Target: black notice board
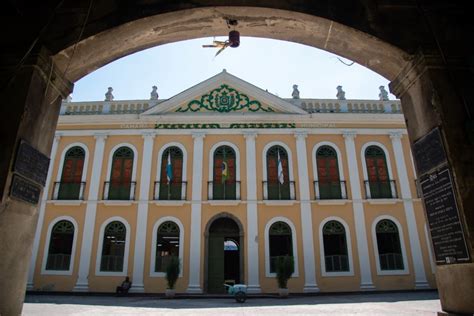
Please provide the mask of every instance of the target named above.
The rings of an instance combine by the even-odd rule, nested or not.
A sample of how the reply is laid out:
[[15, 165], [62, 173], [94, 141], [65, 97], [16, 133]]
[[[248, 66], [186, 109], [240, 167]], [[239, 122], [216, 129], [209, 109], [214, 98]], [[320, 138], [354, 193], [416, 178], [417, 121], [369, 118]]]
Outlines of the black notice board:
[[435, 128], [427, 134], [421, 138], [414, 142], [413, 150], [414, 152], [414, 156], [419, 174], [422, 175], [435, 168], [447, 162], [447, 158], [442, 141], [441, 134], [439, 128]]
[[19, 174], [44, 186], [46, 182], [50, 158], [45, 155], [27, 143], [23, 140], [21, 140], [17, 153], [13, 169], [13, 171]]
[[29, 203], [35, 205], [39, 202], [41, 190], [41, 187], [33, 182], [27, 179], [17, 175], [13, 175], [12, 183], [10, 189], [10, 196]]
[[420, 178], [420, 183], [423, 194], [425, 207], [437, 264], [443, 264], [461, 262], [470, 262], [468, 250], [459, 216], [459, 212], [456, 202], [451, 175], [448, 166], [446, 165], [441, 168], [425, 175]]

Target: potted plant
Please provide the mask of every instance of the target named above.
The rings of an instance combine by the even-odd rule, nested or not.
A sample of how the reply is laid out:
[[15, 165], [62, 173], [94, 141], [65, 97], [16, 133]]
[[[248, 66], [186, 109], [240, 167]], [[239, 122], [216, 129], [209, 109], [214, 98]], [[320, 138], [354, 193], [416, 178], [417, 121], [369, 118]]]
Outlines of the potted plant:
[[280, 297], [287, 297], [289, 292], [287, 287], [287, 283], [290, 278], [294, 272], [294, 260], [292, 256], [284, 255], [286, 256], [280, 256], [276, 258], [276, 276], [278, 284]]
[[180, 269], [181, 267], [179, 258], [176, 256], [171, 256], [169, 261], [166, 267], [166, 276], [167, 286], [168, 286], [165, 292], [166, 297], [174, 297], [175, 293], [175, 288], [174, 290], [175, 285], [180, 273]]

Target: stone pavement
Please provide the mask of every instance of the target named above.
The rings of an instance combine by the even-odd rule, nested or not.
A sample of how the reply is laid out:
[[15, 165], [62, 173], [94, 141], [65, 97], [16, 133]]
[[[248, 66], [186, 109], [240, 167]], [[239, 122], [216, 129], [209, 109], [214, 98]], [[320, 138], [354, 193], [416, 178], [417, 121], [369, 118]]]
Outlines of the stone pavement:
[[407, 292], [348, 294], [305, 296], [295, 296], [284, 299], [276, 297], [251, 297], [243, 304], [238, 303], [230, 296], [219, 298], [213, 298], [202, 296], [198, 298], [184, 298], [166, 299], [162, 297], [138, 296], [121, 297], [107, 296], [51, 295], [43, 295], [27, 294], [22, 315], [31, 316], [45, 315], [50, 316], [62, 315], [160, 315], [171, 316], [194, 315], [226, 316], [237, 315], [269, 315], [273, 316], [286, 315], [375, 315], [379, 316], [392, 315], [436, 315], [441, 309], [440, 302], [436, 291], [424, 291], [422, 292]]

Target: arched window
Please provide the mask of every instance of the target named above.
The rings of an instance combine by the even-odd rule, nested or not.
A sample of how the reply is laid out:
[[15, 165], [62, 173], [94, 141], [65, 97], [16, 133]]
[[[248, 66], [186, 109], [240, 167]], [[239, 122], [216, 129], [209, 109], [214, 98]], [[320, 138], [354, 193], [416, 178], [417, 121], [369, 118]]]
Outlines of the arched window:
[[337, 221], [331, 220], [324, 225], [323, 230], [323, 239], [325, 260], [325, 264], [326, 272], [336, 272], [349, 271], [349, 265], [347, 245], [346, 238], [346, 233], [343, 225]]
[[183, 191], [186, 190], [182, 180], [183, 172], [183, 153], [180, 148], [174, 146], [169, 147], [163, 152], [161, 162], [161, 168], [158, 200], [181, 200], [183, 196]]
[[404, 270], [404, 264], [402, 252], [400, 242], [400, 238], [398, 229], [396, 224], [392, 221], [387, 219], [384, 219], [377, 223], [376, 228], [377, 247], [379, 255], [380, 270]]
[[54, 225], [52, 229], [51, 234], [49, 246], [46, 266], [46, 270], [65, 271], [70, 269], [72, 251], [74, 236], [74, 225], [69, 221], [65, 220], [61, 220]]
[[293, 257], [292, 234], [291, 229], [287, 223], [279, 221], [271, 225], [269, 232], [269, 245], [270, 267], [270, 273], [276, 273], [276, 262], [278, 257], [288, 255]]
[[170, 261], [172, 256], [179, 257], [180, 237], [180, 232], [179, 228], [177, 224], [171, 221], [166, 221], [160, 225], [157, 231], [157, 235], [155, 265], [155, 272], [165, 272], [167, 266]]
[[229, 146], [224, 145], [217, 148], [214, 152], [213, 163], [214, 161], [213, 170], [212, 195], [212, 199], [217, 200], [236, 200], [236, 154], [233, 148]]
[[108, 200], [128, 200], [132, 199], [131, 193], [132, 185], [134, 190], [134, 184], [132, 184], [132, 176], [134, 159], [134, 155], [133, 150], [126, 146], [118, 148], [114, 153], [113, 156], [110, 180], [108, 194]]
[[291, 198], [289, 172], [288, 155], [285, 149], [282, 146], [276, 145], [268, 149], [266, 154], [267, 170], [267, 181], [266, 185], [268, 197], [269, 200], [288, 200]]
[[126, 228], [124, 224], [119, 221], [114, 221], [105, 226], [102, 248], [101, 260], [100, 267], [100, 271], [107, 272], [122, 272], [124, 263], [124, 255], [126, 239]]
[[342, 199], [341, 183], [339, 175], [338, 160], [336, 151], [332, 147], [328, 146], [323, 146], [318, 149], [316, 156], [318, 177], [318, 181], [317, 185], [319, 190], [319, 199]]
[[65, 155], [59, 188], [57, 195], [57, 199], [62, 200], [77, 200], [82, 198], [81, 195], [82, 177], [85, 155], [84, 149], [78, 146], [70, 148]]
[[388, 170], [384, 151], [380, 147], [376, 146], [369, 146], [365, 151], [365, 157], [367, 169], [368, 181], [368, 187], [366, 184], [366, 188], [368, 191], [368, 197], [373, 198], [393, 198], [392, 193]]

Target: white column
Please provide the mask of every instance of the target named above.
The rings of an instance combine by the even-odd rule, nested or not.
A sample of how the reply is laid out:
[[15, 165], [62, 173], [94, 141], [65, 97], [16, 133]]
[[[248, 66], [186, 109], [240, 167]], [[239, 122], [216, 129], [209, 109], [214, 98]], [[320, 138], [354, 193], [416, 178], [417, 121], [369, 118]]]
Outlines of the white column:
[[202, 234], [201, 229], [201, 215], [202, 181], [203, 155], [203, 140], [206, 134], [202, 132], [194, 132], [192, 136], [194, 140], [193, 157], [193, 167], [192, 190], [191, 213], [190, 253], [189, 270], [189, 282], [187, 290], [188, 293], [202, 293], [200, 281], [201, 259], [201, 238]]
[[401, 141], [402, 133], [397, 131], [398, 132], [390, 132], [390, 136], [395, 156], [395, 161], [397, 166], [398, 178], [400, 183], [401, 193], [401, 197], [403, 201], [408, 228], [408, 232], [411, 251], [413, 262], [415, 277], [415, 288], [429, 288], [429, 285], [427, 281], [424, 266], [421, 247], [419, 239], [420, 237], [418, 233], [417, 225], [411, 191], [405, 162], [403, 149]]
[[348, 162], [350, 183], [352, 195], [353, 213], [355, 225], [355, 229], [359, 261], [360, 268], [361, 282], [360, 288], [363, 290], [370, 290], [375, 288], [372, 281], [371, 269], [369, 257], [368, 245], [364, 210], [362, 200], [361, 190], [357, 160], [357, 157], [354, 140], [357, 134], [353, 131], [346, 131], [342, 133], [345, 140], [346, 153]]
[[306, 143], [307, 132], [300, 131], [295, 133], [298, 168], [299, 194], [302, 231], [303, 251], [304, 261], [305, 279], [304, 292], [319, 292], [316, 280], [315, 265], [313, 229], [312, 221], [311, 204], [310, 196], [308, 170]]
[[255, 140], [257, 136], [256, 131], [245, 131], [244, 136], [246, 140], [246, 167], [247, 195], [247, 241], [248, 246], [247, 257], [248, 274], [247, 285], [247, 291], [250, 293], [261, 293], [261, 289], [259, 283], [259, 266], [258, 243], [258, 224], [257, 201], [257, 186], [256, 151], [256, 145]]
[[88, 280], [90, 265], [92, 246], [95, 224], [98, 197], [99, 195], [99, 190], [101, 178], [101, 173], [104, 155], [105, 141], [108, 136], [104, 133], [96, 133], [94, 136], [96, 140], [92, 167], [92, 171], [89, 186], [89, 190], [84, 224], [80, 257], [78, 278], [75, 286], [73, 290], [76, 291], [88, 291]]
[[137, 220], [135, 245], [132, 284], [131, 292], [144, 292], [144, 286], [143, 282], [144, 276], [144, 267], [145, 251], [147, 232], [148, 204], [150, 188], [151, 168], [153, 153], [153, 149], [155, 134], [152, 132], [145, 132], [142, 136], [144, 140], [141, 169], [140, 182], [140, 187], [138, 203]]
[[27, 285], [27, 290], [33, 290], [33, 282], [36, 263], [41, 233], [44, 221], [45, 209], [49, 194], [49, 188], [54, 167], [55, 159], [57, 153], [57, 149], [61, 136], [59, 133], [56, 133], [53, 143], [50, 158], [50, 162], [46, 181], [45, 186], [43, 190], [39, 208], [38, 220], [33, 243], [32, 254], [30, 262]]

